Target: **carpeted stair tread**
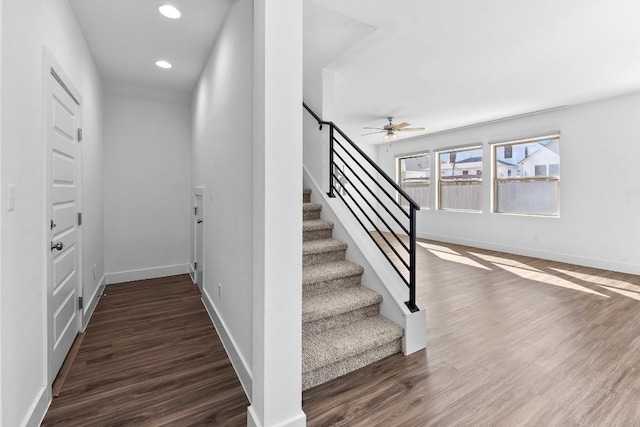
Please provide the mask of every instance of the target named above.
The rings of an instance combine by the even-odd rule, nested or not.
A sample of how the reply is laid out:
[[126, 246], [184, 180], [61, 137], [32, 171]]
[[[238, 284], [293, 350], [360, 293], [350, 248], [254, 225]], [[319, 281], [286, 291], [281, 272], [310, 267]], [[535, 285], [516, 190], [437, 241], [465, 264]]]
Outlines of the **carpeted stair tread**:
[[353, 323], [341, 328], [331, 329], [322, 333], [309, 335], [303, 340], [302, 357], [302, 374], [306, 373], [357, 355], [396, 340], [403, 336], [403, 328], [381, 316], [375, 316]]
[[334, 239], [323, 239], [319, 240], [303, 241], [303, 255], [317, 254], [341, 250], [346, 250], [348, 246], [347, 243]]
[[382, 303], [382, 296], [377, 292], [362, 286], [343, 289], [328, 293], [303, 298], [302, 305], [302, 322], [312, 322], [321, 319], [336, 316], [366, 307]]
[[320, 230], [333, 229], [335, 225], [331, 222], [320, 219], [314, 220], [303, 220], [303, 231], [313, 231]]
[[345, 260], [339, 261], [307, 266], [303, 268], [303, 286], [309, 284], [333, 280], [353, 276], [360, 275], [364, 272], [364, 268], [361, 266]]
[[320, 211], [322, 210], [322, 206], [321, 204], [311, 203], [303, 203], [303, 211]]

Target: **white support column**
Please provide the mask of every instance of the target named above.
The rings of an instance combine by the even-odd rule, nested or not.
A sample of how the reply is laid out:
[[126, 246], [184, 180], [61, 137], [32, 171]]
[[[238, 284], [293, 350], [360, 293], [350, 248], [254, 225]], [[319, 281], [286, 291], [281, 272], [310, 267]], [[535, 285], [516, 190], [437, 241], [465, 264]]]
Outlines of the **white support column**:
[[301, 406], [301, 363], [302, 193], [302, 2], [295, 0], [254, 0], [254, 223], [253, 360], [253, 385], [247, 423], [251, 426], [306, 426], [306, 418]]

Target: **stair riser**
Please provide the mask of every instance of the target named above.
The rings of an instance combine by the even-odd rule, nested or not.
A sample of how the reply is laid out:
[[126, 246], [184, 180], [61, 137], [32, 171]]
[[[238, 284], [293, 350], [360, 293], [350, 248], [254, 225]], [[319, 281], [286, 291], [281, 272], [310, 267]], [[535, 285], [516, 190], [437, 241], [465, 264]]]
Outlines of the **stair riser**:
[[303, 241], [329, 239], [332, 237], [332, 229], [319, 229], [321, 230], [317, 230], [303, 231]]
[[303, 203], [311, 203], [311, 194], [309, 193], [303, 193]]
[[304, 210], [303, 213], [303, 220], [308, 220], [321, 219], [321, 210]]
[[376, 316], [379, 314], [379, 304], [375, 304], [370, 306], [347, 312], [339, 315], [317, 320], [310, 322], [304, 322], [302, 326], [303, 337], [307, 334], [311, 334], [323, 332], [328, 330], [345, 326], [349, 324], [369, 317]]
[[346, 249], [340, 250], [325, 252], [303, 255], [303, 267], [308, 266], [337, 261], [345, 260], [346, 254]]
[[361, 274], [330, 280], [306, 284], [303, 284], [303, 297], [320, 294], [320, 293], [329, 292], [348, 287], [359, 286], [361, 283]]
[[342, 376], [382, 359], [397, 353], [401, 352], [402, 347], [401, 338], [391, 342], [338, 362], [303, 374], [302, 377], [302, 385], [303, 391]]

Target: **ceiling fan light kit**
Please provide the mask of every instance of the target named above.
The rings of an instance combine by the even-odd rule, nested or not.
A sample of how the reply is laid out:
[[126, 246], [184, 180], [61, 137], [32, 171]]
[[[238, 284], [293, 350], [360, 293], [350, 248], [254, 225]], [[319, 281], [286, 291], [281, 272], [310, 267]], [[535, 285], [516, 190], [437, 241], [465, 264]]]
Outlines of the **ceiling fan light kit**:
[[392, 131], [388, 131], [383, 137], [384, 140], [387, 141], [392, 141], [397, 139], [397, 137], [396, 133]]

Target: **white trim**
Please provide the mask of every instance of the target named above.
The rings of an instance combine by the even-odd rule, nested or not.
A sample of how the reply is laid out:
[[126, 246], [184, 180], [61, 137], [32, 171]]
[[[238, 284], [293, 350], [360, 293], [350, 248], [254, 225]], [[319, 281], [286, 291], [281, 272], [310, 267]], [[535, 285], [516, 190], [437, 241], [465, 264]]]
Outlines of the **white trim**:
[[477, 248], [489, 250], [493, 250], [506, 253], [531, 257], [570, 264], [638, 275], [640, 274], [640, 266], [626, 263], [621, 263], [616, 261], [597, 258], [582, 257], [564, 253], [539, 250], [509, 245], [498, 244], [490, 242], [453, 237], [427, 233], [418, 233], [418, 237], [430, 240], [462, 245]]
[[174, 265], [135, 270], [116, 272], [106, 274], [106, 282], [108, 285], [118, 283], [164, 277], [183, 274], [188, 274], [189, 270], [189, 264], [184, 264]]
[[248, 399], [251, 401], [252, 397], [252, 373], [251, 369], [239, 351], [234, 339], [223, 321], [218, 314], [207, 291], [203, 287], [202, 297], [202, 301], [206, 309], [227, 354], [238, 377]]
[[560, 131], [555, 131], [548, 134], [544, 134], [540, 136], [536, 136], [523, 138], [521, 137], [517, 139], [502, 139], [494, 141], [489, 141], [488, 144], [491, 145], [507, 145], [534, 142], [560, 138]]
[[[277, 424], [270, 426], [277, 427], [306, 427], [306, 414], [301, 410], [300, 413], [294, 417], [288, 419]], [[261, 427], [264, 425], [255, 412], [252, 405], [247, 408], [247, 427]]]
[[190, 277], [193, 284], [196, 284], [195, 271], [194, 267], [192, 263], [189, 263], [188, 268], [188, 273]]
[[[440, 147], [432, 150], [433, 153], [438, 156], [443, 153], [456, 153], [464, 151], [471, 151], [474, 149], [483, 150], [484, 146], [484, 142], [474, 142], [476, 143], [463, 144], [445, 147]], [[437, 161], [439, 162], [439, 158]]]
[[420, 150], [412, 152], [404, 153], [398, 153], [394, 155], [396, 159], [407, 158], [418, 157], [423, 155], [432, 154], [432, 150], [430, 149], [426, 149], [428, 150]]
[[90, 299], [85, 305], [82, 316], [82, 323], [81, 332], [84, 332], [88, 324], [90, 319], [93, 314], [106, 285], [106, 275], [103, 275], [100, 281], [98, 286], [93, 294]]
[[21, 424], [21, 426], [30, 427], [36, 427], [40, 426], [52, 401], [51, 390], [50, 386], [42, 386], [38, 393], [25, 418]]

